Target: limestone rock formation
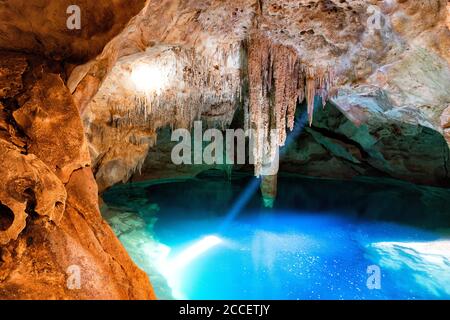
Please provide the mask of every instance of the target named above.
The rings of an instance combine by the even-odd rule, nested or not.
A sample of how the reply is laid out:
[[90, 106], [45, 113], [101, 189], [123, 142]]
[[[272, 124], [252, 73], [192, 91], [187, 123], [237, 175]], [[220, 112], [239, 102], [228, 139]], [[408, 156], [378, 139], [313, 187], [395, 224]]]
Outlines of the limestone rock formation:
[[2, 139], [0, 142], [2, 146], [2, 153], [0, 157], [3, 165], [1, 171], [1, 175], [4, 180], [0, 190], [0, 201], [2, 205], [7, 207], [13, 214], [11, 225], [6, 229], [7, 225], [4, 225], [4, 230], [0, 231], [0, 244], [5, 245], [11, 241], [16, 239], [26, 226], [26, 221], [28, 214], [26, 213], [27, 207], [31, 201], [35, 202], [35, 206], [34, 211], [41, 216], [47, 216], [51, 222], [59, 223], [64, 212], [67, 194], [63, 184], [49, 168], [33, 154], [25, 155], [21, 153], [19, 148], [15, 147], [12, 143], [8, 143]]
[[[96, 59], [75, 69], [69, 80], [69, 86], [82, 113], [96, 175], [101, 190], [121, 181], [127, 181], [133, 173], [140, 172], [147, 156], [158, 139], [158, 130], [165, 127], [190, 127], [194, 119], [200, 119], [212, 126], [223, 128], [230, 124], [236, 110], [243, 110], [245, 127], [255, 129], [263, 142], [255, 145], [256, 175], [265, 158], [270, 158], [276, 149], [284, 145], [287, 133], [293, 126], [295, 113], [302, 101], [306, 100], [313, 137], [298, 137], [315, 145], [301, 147], [321, 149], [349, 175], [370, 174], [393, 176], [421, 183], [448, 184], [448, 151], [440, 142], [427, 150], [425, 141], [410, 160], [395, 149], [403, 150], [423, 137], [429, 129], [448, 138], [448, 132], [445, 111], [450, 101], [449, 80], [449, 54], [448, 3], [444, 0], [426, 1], [318, 1], [291, 0], [282, 2], [273, 0], [243, 1], [164, 1], [147, 3], [145, 7], [128, 25], [123, 32], [111, 41]], [[327, 100], [349, 120], [347, 127], [357, 127], [351, 132], [313, 120], [314, 106], [324, 105]], [[352, 153], [353, 146], [338, 139], [323, 139], [315, 126], [362, 146], [363, 156], [358, 158], [371, 170], [354, 170], [343, 154]], [[133, 75], [143, 64], [154, 78], [147, 78], [151, 86], [143, 89], [133, 81]], [[329, 168], [311, 158], [314, 174], [330, 175]], [[271, 140], [268, 129], [278, 129], [278, 136]], [[382, 138], [392, 142], [381, 143]], [[142, 91], [152, 93], [143, 96]]]
[[3, 87], [0, 108], [0, 159], [2, 163], [0, 174], [3, 182], [0, 188], [1, 221], [0, 240], [0, 299], [146, 299], [154, 297], [147, 276], [134, 265], [108, 225], [102, 218], [98, 206], [98, 189], [91, 170], [87, 146], [80, 117], [69, 91], [58, 73], [49, 69], [49, 63], [33, 56], [2, 52], [2, 70], [0, 77]]
[[[1, 1], [0, 8], [0, 48], [16, 51], [24, 51], [44, 55], [54, 60], [83, 61], [96, 56], [103, 48], [108, 41], [118, 33], [129, 20], [141, 10], [146, 0], [117, 0], [113, 1], [65, 0], [54, 1], [26, 0], [15, 0], [13, 1]], [[67, 21], [74, 12], [69, 7], [76, 4], [80, 10], [80, 29], [68, 29]]]

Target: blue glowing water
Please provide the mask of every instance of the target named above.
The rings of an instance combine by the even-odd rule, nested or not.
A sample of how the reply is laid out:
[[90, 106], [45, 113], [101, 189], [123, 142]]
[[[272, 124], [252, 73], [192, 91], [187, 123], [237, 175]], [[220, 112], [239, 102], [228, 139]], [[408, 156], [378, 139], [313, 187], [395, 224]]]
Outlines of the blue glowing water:
[[[177, 290], [182, 298], [193, 299], [450, 299], [450, 283], [449, 190], [420, 187], [390, 182], [360, 181], [346, 182], [306, 179], [295, 177], [281, 177], [279, 183], [279, 195], [273, 209], [264, 209], [259, 194], [245, 195], [253, 184], [251, 179], [244, 178], [231, 181], [215, 177], [156, 185], [137, 184], [115, 188], [105, 195], [105, 201], [111, 206], [132, 210], [149, 223], [145, 230], [158, 242], [170, 248], [169, 261], [206, 236], [215, 235], [223, 241], [210, 248], [177, 271], [179, 280]], [[367, 284], [369, 276], [366, 269], [374, 264], [381, 269], [380, 289], [370, 289]], [[139, 256], [139, 249], [131, 247], [140, 241], [134, 239], [123, 244]], [[146, 209], [151, 205], [159, 209], [151, 213]], [[237, 203], [244, 193], [246, 199], [242, 205]], [[156, 292], [162, 289], [155, 285]]]

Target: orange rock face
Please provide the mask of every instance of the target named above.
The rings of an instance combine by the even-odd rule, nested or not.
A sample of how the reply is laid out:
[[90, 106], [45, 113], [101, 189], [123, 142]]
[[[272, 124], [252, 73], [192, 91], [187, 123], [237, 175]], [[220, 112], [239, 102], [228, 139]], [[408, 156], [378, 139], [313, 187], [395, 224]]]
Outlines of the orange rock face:
[[447, 26], [450, 31], [450, 3], [447, 3]]
[[147, 276], [135, 266], [111, 229], [101, 217], [98, 205], [98, 189], [91, 170], [89, 157], [79, 114], [71, 95], [58, 73], [51, 72], [46, 63], [18, 54], [2, 54], [2, 73], [3, 97], [7, 98], [8, 105], [0, 105], [0, 157], [2, 164], [0, 175], [3, 181], [0, 191], [1, 216], [0, 243], [0, 298], [5, 299], [148, 299], [155, 298]]
[[[42, 54], [56, 60], [70, 59], [76, 61], [92, 58], [101, 51], [106, 43], [119, 32], [128, 21], [141, 10], [146, 0], [93, 1], [87, 0], [78, 1], [64, 0], [57, 1], [23, 0], [14, 0], [2, 3], [0, 10], [0, 19], [2, 23], [0, 27], [0, 48], [21, 51], [32, 52], [36, 54]], [[67, 29], [67, 21], [73, 11], [67, 9], [75, 3], [80, 9], [80, 29]]]

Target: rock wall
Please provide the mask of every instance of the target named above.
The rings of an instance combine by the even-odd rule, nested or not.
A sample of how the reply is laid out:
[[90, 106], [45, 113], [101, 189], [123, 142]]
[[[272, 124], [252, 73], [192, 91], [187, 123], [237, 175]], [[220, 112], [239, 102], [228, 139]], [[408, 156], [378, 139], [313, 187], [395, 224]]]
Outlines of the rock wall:
[[[99, 0], [95, 1], [83, 0], [60, 0], [56, 1], [26, 0], [14, 0], [12, 1], [1, 1], [0, 6], [0, 32], [0, 48], [16, 51], [23, 51], [40, 55], [44, 55], [53, 60], [67, 62], [83, 62], [94, 57], [101, 51], [108, 41], [120, 32], [125, 24], [142, 9], [146, 0], [121, 0], [109, 1]], [[67, 20], [73, 12], [67, 8], [72, 5], [77, 5], [80, 9], [80, 16], [81, 28], [72, 30], [67, 29]]]
[[0, 151], [2, 184], [0, 188], [0, 299], [144, 299], [155, 298], [147, 276], [136, 267], [105, 221], [101, 217], [98, 205], [98, 189], [92, 173], [87, 145], [79, 112], [74, 103], [72, 97], [61, 76], [62, 72], [54, 64], [32, 56], [15, 53], [0, 52]]
[[[298, 139], [312, 142], [312, 146], [298, 141], [304, 149], [324, 149], [324, 155], [340, 165], [331, 170], [314, 156], [308, 158], [308, 168], [314, 167], [314, 175], [339, 176], [370, 174], [396, 177], [419, 183], [448, 184], [448, 149], [438, 135], [450, 140], [448, 117], [450, 101], [448, 4], [446, 0], [418, 1], [368, 1], [359, 0], [331, 1], [275, 0], [191, 1], [167, 0], [149, 3], [128, 25], [123, 32], [111, 41], [97, 58], [75, 69], [69, 80], [69, 86], [82, 113], [97, 180], [101, 191], [142, 171], [150, 171], [145, 159], [160, 147], [153, 148], [158, 139], [158, 130], [165, 127], [190, 127], [194, 119], [201, 119], [210, 126], [222, 128], [229, 126], [237, 109], [247, 118], [246, 127], [252, 127], [263, 134], [270, 129], [279, 129], [279, 137], [273, 141], [268, 138], [254, 151], [257, 156], [256, 174], [264, 156], [285, 143], [286, 130], [292, 129], [295, 112], [302, 112], [301, 103], [306, 101], [311, 129]], [[150, 97], [140, 97], [138, 88], [132, 83], [133, 71], [141, 64], [158, 66], [152, 72], [163, 75], [165, 85]], [[334, 108], [347, 119], [343, 128], [334, 126], [333, 119], [318, 122], [313, 119], [314, 105], [325, 104], [327, 99]], [[363, 156], [357, 158], [371, 170], [353, 170], [352, 157], [355, 145], [359, 145]], [[335, 139], [322, 138], [322, 132], [315, 127], [331, 133]], [[156, 159], [148, 159], [147, 163], [154, 167]], [[331, 173], [342, 169], [345, 174]], [[303, 167], [297, 171], [308, 173]], [[270, 148], [262, 152], [263, 145]]]

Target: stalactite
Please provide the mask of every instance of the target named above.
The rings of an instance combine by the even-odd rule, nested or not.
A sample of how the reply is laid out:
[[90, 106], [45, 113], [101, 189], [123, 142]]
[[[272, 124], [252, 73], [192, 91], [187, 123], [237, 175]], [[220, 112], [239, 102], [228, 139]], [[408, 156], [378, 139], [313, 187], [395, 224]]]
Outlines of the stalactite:
[[265, 207], [270, 208], [272, 208], [274, 204], [275, 200], [277, 196], [277, 175], [268, 175], [262, 177], [261, 182], [260, 188], [263, 199], [263, 203]]
[[316, 91], [316, 84], [315, 71], [311, 68], [307, 67], [305, 71], [306, 73], [306, 90], [307, 110], [308, 114], [309, 124], [312, 125], [313, 120], [314, 106]]
[[[255, 32], [250, 36], [248, 52], [248, 71], [250, 104], [249, 108], [251, 127], [254, 131], [253, 146], [253, 153], [256, 176], [260, 175], [262, 166], [271, 159], [280, 146], [285, 145], [287, 133], [286, 128], [293, 130], [297, 103], [303, 101], [306, 97], [309, 122], [312, 126], [315, 98], [319, 94], [324, 106], [328, 98], [328, 94], [334, 85], [334, 74], [331, 68], [310, 67], [301, 62], [295, 49], [279, 44], [274, 43], [267, 37]], [[278, 136], [274, 138], [269, 133], [273, 130], [277, 130]]]
[[[218, 48], [207, 56], [200, 54], [194, 49], [188, 49], [177, 47], [169, 47], [151, 63], [156, 63], [160, 68], [169, 67], [170, 85], [157, 93], [127, 92], [115, 95], [117, 102], [112, 97], [108, 104], [111, 126], [117, 133], [117, 139], [124, 139], [123, 132], [129, 135], [136, 130], [151, 130], [155, 132], [159, 128], [169, 125], [174, 128], [191, 128], [194, 121], [208, 114], [208, 126], [223, 129], [229, 125], [237, 105], [241, 104], [244, 108], [245, 124], [246, 129], [253, 129], [253, 156], [256, 176], [260, 174], [263, 167], [286, 141], [287, 130], [293, 130], [297, 104], [306, 99], [309, 122], [312, 125], [315, 97], [320, 95], [324, 106], [334, 85], [334, 75], [331, 68], [313, 67], [300, 60], [297, 52], [294, 48], [273, 42], [270, 38], [254, 31], [249, 38], [247, 48], [247, 73], [243, 75], [239, 70], [239, 58], [242, 53], [241, 45], [216, 46]], [[247, 78], [248, 92], [243, 90], [243, 77]], [[141, 143], [133, 138], [130, 143]], [[217, 109], [218, 116], [214, 115], [213, 109]], [[274, 131], [276, 135], [270, 134]]]
[[[225, 129], [230, 125], [235, 111], [241, 99], [249, 101], [246, 95], [241, 95], [241, 79], [239, 59], [241, 55], [242, 46], [238, 43], [231, 45], [217, 45], [217, 50], [213, 51], [209, 50], [200, 52], [194, 49], [172, 46], [166, 46], [155, 50], [155, 54], [150, 53], [139, 60], [124, 61], [122, 67], [123, 77], [106, 79], [104, 88], [116, 88], [116, 91], [98, 92], [110, 98], [102, 100], [102, 105], [95, 106], [104, 112], [108, 112], [108, 123], [104, 126], [99, 126], [103, 133], [96, 135], [95, 140], [101, 140], [96, 145], [119, 146], [122, 150], [125, 142], [130, 150], [130, 154], [146, 154], [146, 150], [155, 145], [157, 138], [157, 129], [167, 126], [176, 129], [182, 128], [191, 129], [194, 121], [200, 119], [207, 120], [204, 127]], [[140, 92], [130, 79], [130, 73], [134, 67], [140, 65], [151, 66], [152, 70], [161, 70], [163, 76], [168, 85], [157, 92]], [[127, 159], [127, 165], [130, 169], [125, 179], [129, 178], [134, 172], [139, 171], [146, 156], [139, 158]], [[111, 160], [116, 156], [113, 149], [107, 151]]]
[[248, 63], [249, 90], [250, 102], [250, 120], [252, 132], [253, 149], [252, 151], [254, 160], [255, 172], [258, 176], [262, 168], [263, 154], [264, 151], [262, 143], [264, 143], [265, 127], [268, 127], [268, 123], [265, 123], [263, 118], [265, 109], [264, 104], [268, 104], [268, 99], [266, 95], [266, 90], [264, 89], [267, 84], [264, 77], [267, 72], [267, 68], [269, 67], [268, 55], [269, 49], [265, 47], [265, 43], [261, 37], [254, 37], [249, 40]]

